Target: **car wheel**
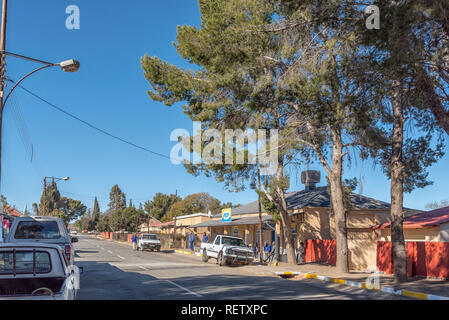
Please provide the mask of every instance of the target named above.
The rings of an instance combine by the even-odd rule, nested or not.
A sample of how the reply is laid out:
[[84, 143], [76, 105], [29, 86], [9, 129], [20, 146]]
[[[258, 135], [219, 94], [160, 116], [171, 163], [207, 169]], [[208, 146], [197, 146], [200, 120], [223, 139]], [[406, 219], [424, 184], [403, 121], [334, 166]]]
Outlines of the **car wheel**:
[[219, 266], [223, 266], [227, 263], [224, 260], [223, 255], [223, 254], [224, 253], [220, 252], [217, 258], [217, 259]]
[[202, 261], [207, 263], [208, 261], [207, 250], [205, 249], [203, 249]]
[[159, 249], [158, 247], [157, 252], [160, 252], [160, 248]]

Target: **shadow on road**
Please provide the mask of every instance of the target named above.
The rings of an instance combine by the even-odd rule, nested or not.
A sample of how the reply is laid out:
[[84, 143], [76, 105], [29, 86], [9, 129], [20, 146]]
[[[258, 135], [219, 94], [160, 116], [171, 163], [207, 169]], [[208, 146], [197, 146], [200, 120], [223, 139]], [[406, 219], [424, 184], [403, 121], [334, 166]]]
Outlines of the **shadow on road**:
[[183, 276], [167, 279], [157, 278], [143, 271], [134, 270], [130, 271], [124, 271], [108, 263], [102, 262], [85, 261], [76, 263], [84, 268], [84, 272], [81, 276], [81, 289], [78, 294], [80, 300], [186, 300], [204, 299], [209, 300], [216, 300], [227, 299], [231, 300], [288, 299], [302, 299], [306, 300], [315, 299], [375, 299], [386, 298], [365, 291], [334, 284], [327, 284], [311, 280], [294, 281], [262, 276], [236, 275], [219, 274], [200, 276]]

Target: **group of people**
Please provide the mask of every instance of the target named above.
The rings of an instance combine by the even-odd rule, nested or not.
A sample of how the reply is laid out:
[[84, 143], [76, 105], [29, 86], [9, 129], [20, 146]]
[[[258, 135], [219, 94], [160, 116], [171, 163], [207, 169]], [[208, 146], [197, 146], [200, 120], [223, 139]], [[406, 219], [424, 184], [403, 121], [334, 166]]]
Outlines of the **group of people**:
[[[276, 247], [275, 242], [269, 243], [270, 242], [265, 242], [263, 249], [263, 254], [262, 259], [265, 261], [271, 262], [274, 260]], [[305, 251], [305, 247], [303, 242], [300, 242], [300, 243], [299, 247], [295, 249], [296, 259], [296, 263], [300, 264], [305, 262], [305, 256], [304, 258]], [[260, 256], [258, 243], [255, 243], [253, 247], [250, 243], [250, 245], [255, 257], [259, 257]]]

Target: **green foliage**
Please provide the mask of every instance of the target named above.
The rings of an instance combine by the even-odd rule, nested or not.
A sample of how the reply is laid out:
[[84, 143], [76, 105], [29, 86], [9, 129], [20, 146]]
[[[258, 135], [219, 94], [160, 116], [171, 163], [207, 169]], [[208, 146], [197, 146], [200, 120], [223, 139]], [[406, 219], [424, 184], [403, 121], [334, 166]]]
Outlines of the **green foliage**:
[[73, 220], [77, 219], [82, 216], [86, 213], [87, 207], [80, 201], [65, 197], [61, 197], [59, 191], [55, 182], [53, 180], [52, 184], [48, 185], [46, 189], [41, 196], [41, 201], [39, 205], [33, 203], [33, 210], [35, 215], [45, 214], [51, 216], [60, 217], [64, 222], [67, 225]]
[[222, 210], [222, 206], [219, 200], [211, 196], [207, 193], [198, 193], [189, 195], [182, 200], [177, 202], [172, 205], [167, 213], [162, 220], [165, 221], [170, 221], [176, 216], [186, 215], [190, 214], [199, 213], [208, 213], [209, 210], [213, 213], [218, 213]]
[[108, 205], [110, 209], [110, 210], [115, 211], [126, 208], [126, 196], [119, 187], [118, 185], [114, 185], [111, 189], [110, 196], [110, 201]]
[[74, 200], [66, 197], [62, 197], [59, 202], [57, 211], [59, 215], [67, 225], [73, 220], [78, 218], [82, 216], [86, 213], [87, 207], [78, 200]]
[[2, 203], [3, 207], [7, 206], [8, 204], [7, 200], [5, 196], [0, 194], [0, 203]]
[[169, 195], [161, 193], [156, 193], [152, 201], [145, 202], [144, 208], [147, 213], [152, 217], [156, 219], [161, 220], [168, 212], [170, 208], [174, 203], [182, 200], [182, 198], [177, 196], [174, 194]]
[[[348, 213], [352, 210], [353, 206], [351, 199], [351, 195], [356, 189], [359, 183], [359, 181], [355, 177], [351, 179], [345, 179], [342, 181], [343, 201], [346, 214], [347, 213]], [[332, 198], [332, 194], [331, 189], [329, 182], [329, 178], [327, 176], [326, 178], [328, 182], [327, 192], [328, 192], [331, 198]], [[332, 200], [331, 203], [331, 210], [332, 208]]]
[[92, 215], [92, 230], [95, 230], [100, 219], [100, 214], [101, 216], [99, 204], [97, 198], [98, 197], [95, 197], [93, 210]]

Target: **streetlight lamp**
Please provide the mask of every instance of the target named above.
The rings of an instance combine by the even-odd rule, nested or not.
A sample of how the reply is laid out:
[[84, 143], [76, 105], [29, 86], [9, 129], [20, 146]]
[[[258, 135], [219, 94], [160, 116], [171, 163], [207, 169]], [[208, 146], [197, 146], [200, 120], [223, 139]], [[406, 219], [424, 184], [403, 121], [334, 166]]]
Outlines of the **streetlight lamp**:
[[[0, 86], [0, 182], [1, 180], [1, 163], [2, 155], [1, 151], [2, 145], [2, 130], [3, 114], [4, 108], [9, 98], [12, 93], [20, 83], [33, 74], [39, 71], [47, 68], [59, 66], [62, 71], [72, 73], [78, 71], [80, 67], [79, 61], [72, 59], [63, 61], [59, 63], [55, 63], [47, 62], [42, 60], [36, 59], [13, 53], [4, 51], [4, 48], [0, 48], [1, 50], [1, 57]], [[45, 65], [32, 71], [24, 76], [18, 81], [14, 85], [7, 95], [4, 100], [4, 80], [5, 64], [4, 59], [5, 55], [6, 55], [43, 64]]]
[[71, 178], [67, 177], [62, 178], [48, 177], [44, 177], [43, 181], [44, 183], [43, 203], [43, 211], [42, 215], [45, 216], [47, 215], [46, 208], [46, 195], [47, 183], [47, 179], [52, 179], [52, 183], [54, 183], [63, 180], [63, 181], [67, 181]]
[[[20, 83], [33, 74], [41, 70], [46, 68], [59, 66], [63, 72], [70, 72], [72, 73], [78, 71], [80, 67], [79, 61], [72, 59], [63, 61], [59, 63], [53, 63], [40, 60], [8, 52], [3, 52], [4, 54], [12, 56], [18, 58], [32, 61], [44, 64], [44, 66], [38, 68], [32, 71], [24, 76], [18, 81], [14, 85], [2, 103], [3, 109], [12, 93]], [[3, 97], [3, 91], [0, 96]]]

